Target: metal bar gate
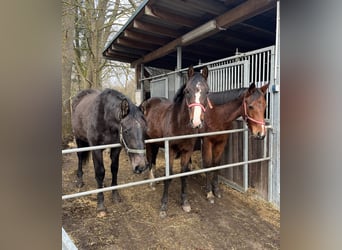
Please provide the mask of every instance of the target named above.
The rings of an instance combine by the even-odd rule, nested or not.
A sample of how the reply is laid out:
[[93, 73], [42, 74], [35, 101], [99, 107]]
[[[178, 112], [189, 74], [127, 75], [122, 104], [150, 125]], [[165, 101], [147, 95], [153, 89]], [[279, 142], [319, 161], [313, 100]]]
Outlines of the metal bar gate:
[[[62, 200], [70, 199], [92, 194], [124, 188], [126, 188], [149, 183], [166, 180], [167, 179], [179, 178], [179, 177], [197, 174], [212, 171], [218, 170], [231, 167], [238, 166], [250, 163], [254, 163], [264, 161], [268, 161], [271, 159], [270, 155], [262, 158], [241, 162], [213, 167], [204, 169], [194, 170], [189, 172], [169, 175], [169, 162], [167, 161], [164, 163], [166, 164], [165, 171], [165, 176], [156, 178], [151, 180], [144, 180], [135, 182], [127, 183], [109, 187], [102, 188], [71, 194], [63, 195]], [[189, 135], [178, 136], [172, 137], [168, 137], [153, 139], [146, 140], [145, 143], [150, 143], [163, 141], [167, 143], [165, 143], [165, 148], [168, 148], [168, 143], [170, 140], [174, 140], [215, 135], [244, 132], [247, 129], [237, 129], [233, 130], [229, 130], [207, 133], [201, 133]], [[80, 148], [76, 148], [72, 149], [62, 150], [62, 154], [73, 153], [77, 152], [95, 150], [107, 148], [121, 147], [121, 144], [117, 143], [118, 144], [112, 144]], [[165, 154], [169, 151], [165, 150]], [[267, 128], [271, 128], [268, 125]]]

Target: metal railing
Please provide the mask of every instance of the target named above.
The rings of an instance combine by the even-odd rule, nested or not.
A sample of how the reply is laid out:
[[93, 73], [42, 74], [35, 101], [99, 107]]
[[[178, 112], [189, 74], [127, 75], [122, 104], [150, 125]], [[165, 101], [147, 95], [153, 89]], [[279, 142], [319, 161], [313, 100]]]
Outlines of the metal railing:
[[[169, 141], [173, 140], [186, 139], [198, 137], [210, 136], [215, 135], [228, 134], [248, 131], [247, 127], [242, 129], [236, 129], [205, 133], [200, 133], [188, 135], [177, 136], [152, 139], [145, 140], [145, 143], [152, 143], [164, 141], [165, 143], [165, 176], [152, 179], [145, 180], [121, 184], [114, 186], [96, 189], [77, 193], [64, 195], [62, 196], [62, 200], [70, 199], [97, 193], [131, 187], [165, 180], [170, 179], [202, 173], [238, 166], [265, 161], [271, 160], [271, 156], [265, 156], [262, 158], [251, 160], [247, 160], [240, 162], [228, 164], [202, 169], [193, 170], [189, 172], [174, 174], [170, 175], [169, 171], [168, 150]], [[117, 143], [116, 144], [112, 144], [79, 148], [70, 149], [62, 150], [62, 154], [94, 150], [110, 148], [121, 147], [121, 144]], [[273, 129], [270, 125], [265, 127], [269, 129]]]

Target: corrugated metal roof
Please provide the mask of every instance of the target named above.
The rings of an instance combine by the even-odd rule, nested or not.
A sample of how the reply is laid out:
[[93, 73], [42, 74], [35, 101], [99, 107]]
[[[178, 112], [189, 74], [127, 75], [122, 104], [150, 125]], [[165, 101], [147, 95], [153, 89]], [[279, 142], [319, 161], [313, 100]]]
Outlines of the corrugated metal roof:
[[[131, 63], [133, 66], [142, 63], [146, 66], [169, 69], [174, 69], [176, 65], [176, 46], [182, 46], [182, 65], [185, 66], [214, 60], [233, 55], [235, 51], [244, 52], [275, 44], [276, 26], [276, 0], [270, 0], [186, 0], [145, 0], [123, 27], [108, 44], [103, 52], [103, 56], [107, 59]], [[212, 20], [217, 24], [228, 24], [221, 27], [217, 26], [215, 30], [200, 36], [192, 42], [184, 43], [184, 35]]]

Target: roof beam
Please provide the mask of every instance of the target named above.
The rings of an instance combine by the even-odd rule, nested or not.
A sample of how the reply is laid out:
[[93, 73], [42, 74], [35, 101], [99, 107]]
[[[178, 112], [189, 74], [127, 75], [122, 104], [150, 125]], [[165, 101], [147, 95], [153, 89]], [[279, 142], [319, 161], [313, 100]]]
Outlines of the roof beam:
[[253, 0], [247, 0], [249, 1], [245, 2], [220, 16], [216, 19], [218, 27], [223, 28], [227, 28], [248, 19], [259, 14], [268, 10], [276, 6], [276, 0], [261, 0], [257, 1]]
[[160, 35], [167, 36], [174, 38], [175, 38], [181, 35], [179, 32], [172, 30], [168, 29], [168, 28], [148, 23], [135, 20], [134, 20], [133, 24], [133, 28], [144, 30], [144, 31]]
[[185, 1], [181, 1], [183, 2], [182, 4], [188, 8], [197, 10], [204, 11], [212, 15], [216, 15], [214, 16], [220, 15], [225, 8], [226, 6], [222, 3], [219, 1], [212, 1], [200, 0], [202, 1], [194, 0], [187, 0]]
[[156, 45], [150, 45], [152, 44], [141, 42], [145, 40], [140, 40], [139, 42], [130, 40], [131, 39], [125, 38], [118, 38], [117, 41], [118, 44], [123, 46], [130, 47], [138, 49], [146, 50], [150, 50], [151, 51], [156, 49]]
[[162, 10], [159, 8], [154, 7], [146, 5], [144, 9], [144, 14], [148, 16], [162, 20], [167, 22], [176, 23], [176, 24], [192, 28], [197, 26], [198, 24], [198, 22], [192, 19], [187, 18], [183, 16], [175, 14]]
[[105, 51], [103, 55], [104, 55], [104, 57], [108, 59], [113, 60], [113, 58], [116, 60], [118, 60], [122, 62], [130, 63], [135, 59], [137, 58], [135, 57], [130, 57], [126, 55], [121, 54], [116, 52], [112, 52], [111, 50], [106, 50], [108, 51]]
[[136, 49], [132, 48], [117, 44], [110, 46], [110, 50], [113, 51], [121, 53], [127, 53], [129, 55], [142, 56], [149, 52], [146, 50]]
[[228, 27], [248, 19], [254, 16], [270, 9], [276, 6], [276, 0], [261, 0], [257, 1], [253, 0], [249, 0], [228, 11], [215, 19], [214, 19], [179, 37], [165, 45], [152, 52], [133, 62], [131, 66], [133, 67], [136, 65], [149, 62], [158, 58], [166, 55], [175, 50], [177, 46], [185, 46], [207, 37], [211, 35], [219, 32], [220, 30], [228, 28]]
[[169, 41], [166, 39], [160, 38], [150, 35], [140, 33], [129, 30], [125, 30], [124, 33], [124, 37], [128, 38], [132, 40], [139, 41], [147, 41], [152, 44], [161, 45], [163, 45], [167, 43]]

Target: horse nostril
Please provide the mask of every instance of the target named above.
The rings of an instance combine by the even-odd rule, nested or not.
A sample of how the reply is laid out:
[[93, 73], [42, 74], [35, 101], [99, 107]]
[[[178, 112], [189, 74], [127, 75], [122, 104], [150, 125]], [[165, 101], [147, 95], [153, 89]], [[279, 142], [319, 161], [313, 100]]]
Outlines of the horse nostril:
[[134, 169], [134, 173], [140, 174], [146, 170], [147, 169], [147, 165], [143, 166], [141, 166], [137, 165]]
[[140, 168], [138, 167], [140, 166], [135, 166], [134, 171], [135, 173], [140, 174], [141, 172]]
[[261, 139], [260, 140], [264, 139], [265, 135], [262, 135], [259, 131], [257, 134], [257, 139]]

